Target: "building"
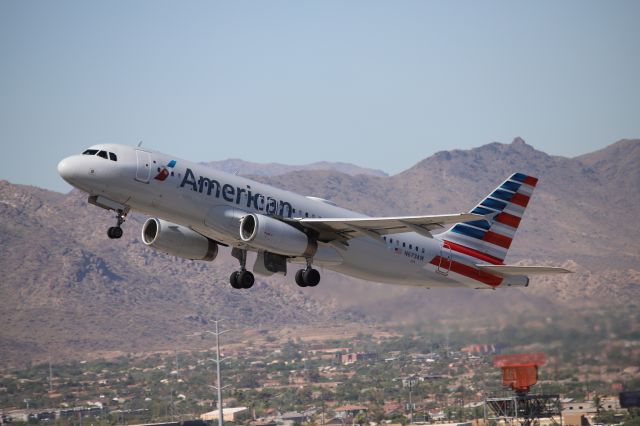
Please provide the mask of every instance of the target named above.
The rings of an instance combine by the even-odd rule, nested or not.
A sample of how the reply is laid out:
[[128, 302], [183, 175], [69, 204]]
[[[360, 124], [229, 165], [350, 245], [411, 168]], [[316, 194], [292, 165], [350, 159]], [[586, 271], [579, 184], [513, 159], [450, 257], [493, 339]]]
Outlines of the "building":
[[[226, 406], [223, 410], [223, 421], [228, 422], [239, 423], [244, 421], [251, 417], [250, 411], [248, 407], [232, 407], [226, 408]], [[217, 408], [216, 410], [205, 413], [200, 416], [200, 419], [205, 421], [218, 420], [219, 412]]]
[[471, 422], [460, 422], [458, 423], [447, 423], [433, 424], [428, 425], [430, 426], [472, 426]]
[[343, 406], [334, 408], [335, 416], [337, 418], [343, 419], [348, 418], [354, 417], [361, 413], [367, 413], [368, 409], [366, 406], [350, 405]]
[[292, 425], [297, 423], [298, 424], [306, 423], [310, 420], [310, 416], [308, 413], [294, 412], [285, 412], [276, 418], [279, 424], [284, 424], [284, 425], [288, 424]]
[[595, 404], [590, 401], [585, 401], [581, 402], [571, 401], [562, 405], [562, 423], [566, 426], [579, 426], [583, 425], [586, 419], [591, 418], [597, 414], [597, 410]]
[[358, 352], [356, 353], [336, 353], [334, 358], [336, 362], [341, 364], [346, 365], [358, 362], [375, 362], [377, 359], [377, 353], [373, 352]]
[[252, 426], [276, 426], [277, 424], [275, 420], [271, 418], [269, 419], [258, 419], [250, 422], [249, 425]]
[[484, 355], [489, 354], [499, 354], [502, 349], [502, 345], [492, 344], [474, 344], [464, 347], [459, 351], [469, 354], [480, 354]]

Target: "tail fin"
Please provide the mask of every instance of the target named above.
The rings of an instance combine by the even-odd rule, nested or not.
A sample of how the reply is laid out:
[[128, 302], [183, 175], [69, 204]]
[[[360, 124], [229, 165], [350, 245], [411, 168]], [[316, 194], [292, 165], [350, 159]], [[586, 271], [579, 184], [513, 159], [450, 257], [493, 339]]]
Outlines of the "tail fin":
[[449, 230], [439, 235], [439, 237], [450, 244], [453, 250], [460, 251], [489, 263], [501, 264], [505, 258], [538, 179], [521, 173], [514, 173], [474, 208], [471, 212], [478, 214], [485, 215], [488, 219], [456, 224]]

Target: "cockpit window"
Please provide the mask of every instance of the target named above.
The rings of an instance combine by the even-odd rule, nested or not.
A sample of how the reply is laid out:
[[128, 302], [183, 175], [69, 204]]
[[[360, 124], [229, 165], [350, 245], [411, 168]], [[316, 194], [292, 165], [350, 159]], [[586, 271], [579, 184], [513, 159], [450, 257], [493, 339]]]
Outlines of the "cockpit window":
[[103, 151], [99, 151], [97, 154], [98, 156], [103, 158], [105, 159], [109, 158], [107, 156], [107, 152]]
[[99, 151], [92, 149], [87, 149], [81, 154], [86, 155], [94, 155]]
[[117, 157], [115, 153], [109, 152], [109, 157], [111, 161], [117, 161]]

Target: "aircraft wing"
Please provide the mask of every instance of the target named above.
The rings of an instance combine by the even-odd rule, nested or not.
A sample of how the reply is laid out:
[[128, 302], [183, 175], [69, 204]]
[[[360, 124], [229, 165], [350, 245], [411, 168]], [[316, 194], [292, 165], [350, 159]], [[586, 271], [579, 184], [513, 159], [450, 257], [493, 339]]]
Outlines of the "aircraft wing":
[[348, 218], [302, 218], [293, 220], [303, 226], [315, 230], [319, 235], [318, 240], [325, 242], [340, 241], [344, 243], [349, 239], [362, 234], [379, 240], [383, 235], [407, 232], [414, 232], [432, 238], [431, 231], [443, 227], [448, 224], [480, 220], [484, 219], [484, 216], [470, 213], [422, 216], [376, 217]]
[[572, 273], [572, 271], [558, 267], [536, 266], [527, 266], [505, 265], [487, 265], [481, 264], [475, 266], [487, 272], [504, 276], [523, 275], [527, 276], [532, 275], [557, 274]]

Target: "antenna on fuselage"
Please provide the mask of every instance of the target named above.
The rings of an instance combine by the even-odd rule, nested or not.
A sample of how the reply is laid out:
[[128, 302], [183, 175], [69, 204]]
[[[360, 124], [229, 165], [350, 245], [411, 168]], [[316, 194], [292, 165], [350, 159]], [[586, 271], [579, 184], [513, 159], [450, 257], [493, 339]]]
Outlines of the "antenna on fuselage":
[[143, 140], [140, 140], [137, 146], [140, 147], [142, 146]]

